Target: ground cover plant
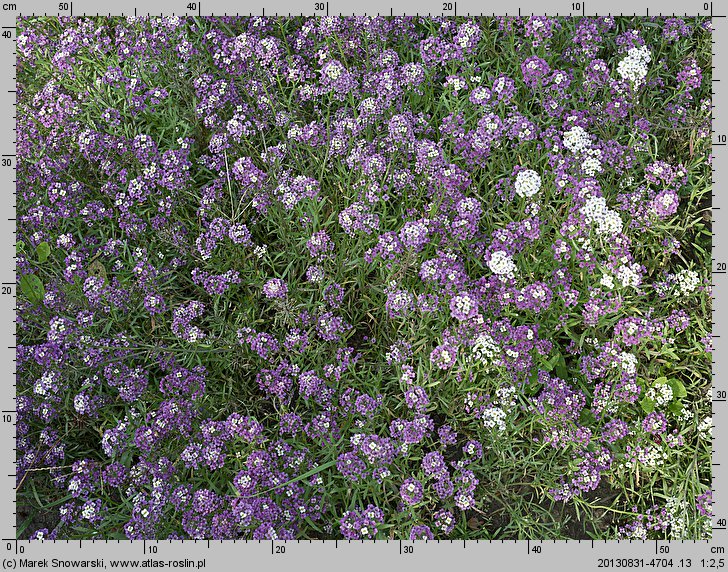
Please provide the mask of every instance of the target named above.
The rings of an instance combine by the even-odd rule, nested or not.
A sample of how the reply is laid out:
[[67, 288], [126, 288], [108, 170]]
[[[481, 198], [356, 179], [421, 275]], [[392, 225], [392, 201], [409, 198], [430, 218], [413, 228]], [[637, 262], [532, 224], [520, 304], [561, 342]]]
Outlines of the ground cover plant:
[[711, 532], [711, 309], [710, 305], [711, 23], [703, 18], [30, 18], [19, 19], [17, 42], [18, 277], [17, 448], [18, 536], [37, 538], [395, 538], [707, 538]]

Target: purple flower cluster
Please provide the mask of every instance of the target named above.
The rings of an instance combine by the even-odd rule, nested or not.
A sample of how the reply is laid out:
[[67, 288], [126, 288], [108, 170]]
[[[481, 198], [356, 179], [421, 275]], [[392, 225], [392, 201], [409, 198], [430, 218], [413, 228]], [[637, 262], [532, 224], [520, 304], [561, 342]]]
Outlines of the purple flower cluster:
[[344, 513], [340, 520], [340, 532], [345, 539], [352, 540], [364, 539], [365, 538], [371, 539], [376, 538], [378, 531], [377, 527], [381, 525], [384, 520], [384, 512], [378, 507], [371, 504], [360, 510], [350, 510]]

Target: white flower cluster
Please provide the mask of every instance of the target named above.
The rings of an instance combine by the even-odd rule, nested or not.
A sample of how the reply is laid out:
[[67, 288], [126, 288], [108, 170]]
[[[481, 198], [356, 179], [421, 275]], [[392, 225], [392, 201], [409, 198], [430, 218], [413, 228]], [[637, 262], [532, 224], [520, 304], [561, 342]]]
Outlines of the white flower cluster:
[[673, 392], [671, 387], [666, 382], [647, 389], [646, 397], [654, 402], [656, 407], [661, 407], [669, 403], [673, 398]]
[[500, 348], [489, 334], [483, 333], [476, 338], [472, 348], [472, 359], [482, 362], [488, 368], [493, 362], [493, 358], [499, 354], [501, 350]]
[[629, 375], [635, 375], [638, 361], [636, 355], [626, 352], [622, 352], [619, 357], [619, 360], [621, 364], [622, 370]]
[[516, 266], [511, 256], [504, 251], [498, 251], [492, 252], [488, 266], [493, 273], [501, 277], [505, 277], [514, 278], [516, 271]]
[[609, 274], [604, 274], [600, 280], [600, 285], [603, 286], [608, 289], [611, 290], [613, 289], [615, 285], [613, 276]]
[[481, 416], [483, 423], [486, 428], [495, 428], [500, 432], [505, 431], [506, 427], [505, 423], [506, 413], [501, 407], [491, 406], [484, 410]]
[[687, 408], [683, 407], [679, 413], [675, 415], [675, 420], [680, 421], [687, 422], [694, 418], [694, 414], [693, 411]]
[[648, 71], [648, 65], [651, 60], [651, 55], [646, 45], [639, 48], [634, 47], [629, 50], [627, 56], [618, 63], [617, 70], [618, 74], [624, 79], [631, 82], [633, 85], [638, 86], [644, 81]]
[[500, 404], [501, 408], [508, 410], [515, 406], [516, 402], [515, 398], [516, 390], [515, 386], [503, 386], [496, 390], [496, 395]]
[[635, 179], [631, 176], [627, 176], [627, 177], [620, 179], [618, 185], [620, 189], [623, 189], [631, 187], [635, 184]]
[[463, 78], [452, 76], [453, 77], [448, 77], [442, 87], [448, 88], [448, 87], [452, 88], [454, 92], [458, 92], [463, 90], [467, 88], [467, 83]]
[[564, 133], [562, 138], [564, 146], [571, 152], [576, 154], [581, 152], [590, 147], [591, 141], [588, 133], [581, 127], [577, 125], [572, 127]]
[[499, 432], [505, 431], [506, 425], [505, 421], [509, 412], [516, 406], [516, 387], [509, 385], [506, 386], [500, 386], [496, 391], [496, 395], [488, 407], [481, 411], [480, 418], [483, 422], [484, 427], [497, 430]]
[[685, 295], [694, 292], [699, 283], [699, 277], [698, 273], [692, 270], [684, 269], [675, 275], [675, 279], [681, 294]]
[[[648, 468], [653, 468], [664, 464], [665, 459], [667, 458], [667, 454], [662, 449], [652, 445], [648, 445], [641, 453], [639, 463]], [[624, 466], [631, 470], [636, 465], [631, 461], [625, 461]]]
[[668, 520], [670, 527], [670, 539], [679, 540], [689, 539], [687, 528], [687, 502], [670, 496], [667, 500], [665, 508], [668, 516]]
[[521, 197], [530, 197], [538, 193], [541, 187], [541, 176], [535, 171], [526, 169], [519, 172], [515, 181], [515, 192]]
[[624, 265], [620, 266], [617, 272], [617, 277], [620, 281], [623, 287], [638, 287], [642, 281], [642, 277], [640, 273], [640, 265], [636, 262], [631, 265]]
[[697, 429], [701, 437], [707, 440], [711, 439], [712, 435], [712, 424], [713, 426], [712, 416], [707, 416], [698, 424]]
[[580, 211], [587, 224], [596, 223], [597, 227], [596, 230], [598, 234], [614, 236], [622, 231], [623, 222], [617, 212], [611, 209], [606, 206], [606, 200], [602, 197], [597, 197], [593, 196], [588, 199], [583, 207], [581, 207]]
[[584, 153], [585, 157], [582, 162], [581, 167], [585, 174], [591, 177], [603, 171], [601, 162], [602, 154], [601, 150], [597, 149], [587, 149]]

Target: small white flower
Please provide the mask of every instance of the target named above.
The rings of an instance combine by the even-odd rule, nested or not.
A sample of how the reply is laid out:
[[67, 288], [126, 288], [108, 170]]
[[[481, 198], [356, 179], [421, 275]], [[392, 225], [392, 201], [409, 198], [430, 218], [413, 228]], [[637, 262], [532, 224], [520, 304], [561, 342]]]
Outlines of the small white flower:
[[511, 256], [504, 251], [496, 251], [491, 254], [490, 260], [488, 263], [489, 268], [493, 273], [502, 277], [513, 277], [516, 272], [516, 266]]
[[539, 174], [532, 170], [522, 170], [517, 175], [515, 183], [515, 190], [518, 195], [522, 197], [530, 197], [538, 193], [541, 187], [541, 178]]
[[698, 273], [692, 270], [684, 269], [674, 276], [681, 294], [686, 295], [694, 292], [699, 283], [699, 277]]
[[648, 389], [646, 397], [654, 402], [656, 407], [661, 407], [669, 403], [673, 397], [673, 392], [671, 387], [667, 383], [663, 383]]
[[633, 354], [626, 352], [622, 352], [620, 355], [620, 360], [623, 371], [629, 375], [633, 375], [636, 373], [637, 361], [638, 363], [637, 357]]
[[585, 174], [589, 176], [593, 176], [603, 171], [600, 159], [601, 153], [593, 153], [588, 156], [582, 163], [581, 167]]
[[712, 420], [712, 416], [707, 416], [698, 424], [697, 429], [701, 437], [705, 439], [710, 439], [712, 436], [712, 427], [713, 423]]
[[625, 265], [620, 266], [617, 272], [617, 277], [620, 281], [623, 287], [638, 287], [642, 281], [642, 277], [640, 273], [640, 265], [636, 263], [629, 266]]
[[604, 197], [591, 196], [586, 202], [584, 206], [579, 209], [587, 224], [596, 224], [596, 230], [598, 234], [614, 236], [620, 233], [623, 227], [623, 222], [617, 212], [607, 207]]
[[642, 84], [648, 72], [648, 65], [651, 60], [651, 55], [646, 45], [639, 48], [634, 47], [629, 50], [627, 56], [618, 63], [617, 70], [618, 74], [625, 80], [629, 81], [636, 87]]
[[581, 126], [574, 126], [564, 133], [562, 138], [564, 146], [571, 152], [576, 154], [581, 152], [590, 147], [591, 141], [589, 135]]
[[491, 406], [484, 410], [481, 416], [483, 423], [486, 428], [493, 428], [501, 432], [505, 431], [506, 427], [505, 422], [506, 416], [506, 412], [499, 407]]
[[472, 358], [479, 361], [487, 366], [492, 363], [493, 358], [500, 353], [500, 349], [491, 336], [485, 333], [483, 333], [477, 337], [472, 347]]
[[613, 277], [610, 275], [607, 274], [603, 275], [600, 281], [600, 285], [601, 285], [610, 290], [612, 290], [615, 286]]

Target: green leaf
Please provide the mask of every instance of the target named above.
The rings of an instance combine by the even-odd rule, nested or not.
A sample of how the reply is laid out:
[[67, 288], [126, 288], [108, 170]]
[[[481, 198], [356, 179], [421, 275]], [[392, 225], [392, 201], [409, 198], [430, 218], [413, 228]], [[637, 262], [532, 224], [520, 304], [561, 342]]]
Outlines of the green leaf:
[[565, 359], [563, 355], [559, 354], [559, 358], [555, 368], [555, 371], [558, 377], [562, 379], [567, 379], [568, 375], [568, 372]]
[[584, 458], [580, 457], [576, 457], [572, 459], [568, 462], [568, 466], [571, 471], [577, 471], [579, 466], [584, 460]]
[[39, 263], [44, 263], [48, 258], [50, 254], [50, 245], [46, 242], [42, 242], [37, 246], [36, 251]]
[[557, 360], [557, 356], [553, 356], [548, 359], [545, 359], [545, 356], [541, 356], [539, 360], [540, 364], [540, 367], [544, 370], [548, 372], [552, 371]]
[[681, 401], [677, 400], [672, 402], [671, 402], [668, 407], [669, 411], [675, 414], [679, 414], [682, 412], [683, 408], [683, 404]]
[[654, 385], [661, 385], [667, 383], [667, 378], [663, 376], [658, 378], [654, 381]]
[[579, 422], [583, 425], [588, 426], [586, 427], [593, 426], [597, 421], [595, 414], [589, 409], [583, 409], [580, 414], [579, 418]]
[[42, 281], [34, 274], [29, 274], [21, 277], [20, 282], [20, 288], [22, 293], [27, 297], [29, 301], [35, 304], [39, 303], [44, 299], [45, 291]]
[[675, 353], [673, 349], [667, 346], [663, 347], [661, 352], [663, 356], [667, 356], [673, 359], [679, 359], [679, 356]]
[[679, 399], [687, 396], [687, 392], [685, 387], [682, 382], [677, 379], [672, 378], [667, 381], [670, 386], [673, 392], [673, 397]]
[[538, 392], [540, 388], [540, 384], [538, 380], [539, 368], [535, 368], [529, 378], [529, 382], [525, 386], [525, 394], [529, 396], [534, 396]]
[[645, 397], [640, 401], [640, 405], [645, 413], [649, 413], [648, 414], [653, 412], [655, 408], [655, 402], [651, 399]]

